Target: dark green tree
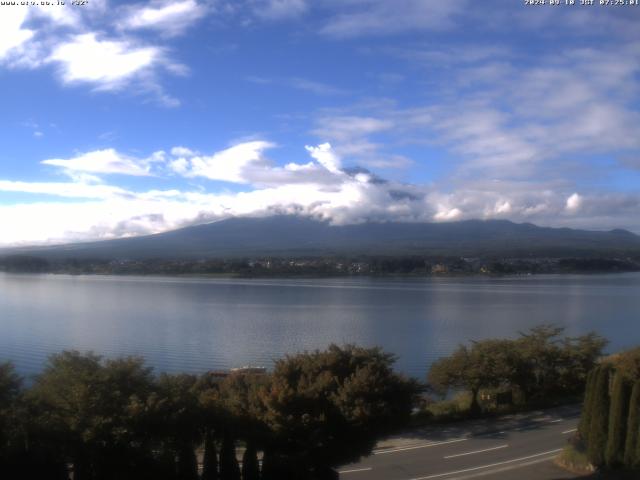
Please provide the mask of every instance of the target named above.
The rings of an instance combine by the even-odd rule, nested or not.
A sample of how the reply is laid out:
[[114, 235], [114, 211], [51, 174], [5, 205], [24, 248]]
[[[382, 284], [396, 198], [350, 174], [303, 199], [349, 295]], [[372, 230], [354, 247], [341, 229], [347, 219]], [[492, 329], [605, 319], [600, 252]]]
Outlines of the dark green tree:
[[588, 436], [592, 415], [592, 403], [593, 391], [595, 387], [595, 381], [597, 377], [599, 369], [597, 366], [596, 368], [590, 371], [587, 377], [582, 411], [578, 427], [578, 432], [582, 440], [586, 442], [588, 440]]
[[[271, 445], [286, 461], [287, 468], [295, 473], [297, 478], [312, 478], [315, 471], [353, 461], [370, 453], [379, 436], [406, 425], [420, 388], [416, 383], [394, 373], [391, 366], [396, 358], [376, 348], [368, 349], [352, 346], [340, 347], [333, 345], [328, 350], [289, 356], [277, 362], [270, 385], [263, 390], [264, 418], [273, 434]], [[279, 462], [276, 455], [270, 460], [276, 469]]]
[[559, 383], [557, 386], [562, 391], [568, 393], [582, 393], [584, 390], [588, 374], [592, 371], [602, 354], [604, 349], [608, 343], [608, 341], [593, 331], [587, 334], [579, 337], [564, 337], [560, 343], [560, 358], [558, 362], [559, 374]]
[[51, 356], [43, 373], [38, 376], [28, 395], [28, 400], [33, 407], [33, 424], [37, 426], [33, 436], [37, 438], [46, 438], [52, 451], [60, 450], [66, 461], [73, 463], [74, 475], [79, 480], [109, 478], [144, 478], [143, 472], [136, 471], [136, 465], [144, 465], [149, 452], [144, 433], [137, 430], [129, 408], [136, 401], [149, 395], [153, 381], [150, 370], [137, 357], [103, 361], [99, 356], [70, 351]]
[[219, 480], [218, 469], [218, 463], [215, 439], [212, 431], [208, 431], [205, 435], [204, 450], [203, 465], [202, 480]]
[[224, 436], [221, 449], [220, 462], [220, 480], [240, 480], [241, 474], [236, 455], [236, 446], [232, 436], [228, 432]]
[[626, 376], [629, 381], [634, 382], [640, 379], [640, 347], [637, 347], [618, 354], [614, 356], [612, 362], [616, 369]]
[[260, 476], [259, 468], [259, 464], [257, 456], [257, 452], [255, 446], [250, 442], [247, 446], [243, 455], [242, 468], [242, 480], [259, 480]]
[[194, 449], [189, 443], [185, 442], [180, 445], [177, 458], [177, 480], [198, 480], [198, 468], [196, 455]]
[[610, 366], [606, 365], [599, 370], [594, 389], [592, 398], [593, 406], [587, 446], [587, 454], [590, 462], [597, 467], [602, 467], [605, 463], [605, 452], [607, 444], [610, 403], [610, 396], [609, 389], [611, 370]]
[[7, 452], [16, 440], [15, 436], [16, 432], [16, 418], [17, 402], [21, 394], [22, 380], [16, 373], [13, 364], [8, 363], [0, 363], [0, 459], [2, 456], [3, 452]]
[[180, 478], [188, 479], [197, 476], [197, 465], [194, 465], [193, 457], [195, 448], [201, 444], [203, 439], [203, 433], [201, 423], [202, 414], [199, 399], [199, 380], [197, 376], [186, 374], [163, 374], [158, 377], [153, 394], [149, 396], [144, 408], [145, 430], [151, 433], [152, 437], [156, 439], [156, 448], [168, 462], [170, 458], [175, 458], [174, 468]]
[[634, 383], [631, 393], [629, 405], [629, 413], [627, 423], [627, 433], [625, 442], [624, 457], [624, 465], [628, 467], [633, 468], [640, 466], [640, 458], [636, 457], [636, 452], [638, 448], [640, 429], [640, 379]]
[[428, 377], [429, 384], [436, 390], [444, 394], [452, 389], [465, 389], [471, 393], [470, 415], [476, 415], [482, 412], [478, 398], [481, 389], [490, 388], [497, 388], [508, 383], [513, 378], [515, 369], [518, 362], [518, 354], [514, 343], [509, 340], [484, 340], [477, 342], [473, 342], [470, 348], [462, 345], [452, 354], [435, 362], [430, 369]]
[[629, 395], [630, 395], [628, 381], [622, 373], [618, 372], [614, 375], [613, 387], [611, 396], [609, 418], [609, 425], [607, 439], [607, 445], [605, 453], [605, 462], [610, 467], [618, 467], [622, 465], [624, 453], [628, 417]]
[[555, 387], [560, 384], [560, 368], [562, 361], [562, 350], [559, 337], [563, 332], [563, 328], [550, 325], [540, 325], [520, 334], [520, 338], [516, 341], [518, 356], [516, 381], [526, 401], [535, 395], [542, 396], [548, 393], [550, 386]]
[[276, 453], [273, 448], [267, 447], [264, 452], [262, 462], [261, 474], [260, 476], [261, 480], [295, 480], [300, 477], [296, 475], [296, 472], [292, 470], [291, 465], [288, 464], [286, 456]]

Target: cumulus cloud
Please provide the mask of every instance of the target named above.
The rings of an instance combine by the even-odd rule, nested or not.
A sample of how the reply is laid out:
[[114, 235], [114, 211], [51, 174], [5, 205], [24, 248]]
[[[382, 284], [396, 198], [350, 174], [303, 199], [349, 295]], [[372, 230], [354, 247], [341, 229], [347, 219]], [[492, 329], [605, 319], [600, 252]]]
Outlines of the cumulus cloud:
[[336, 174], [341, 173], [342, 167], [340, 158], [335, 153], [329, 143], [325, 143], [315, 147], [311, 146], [305, 147], [312, 157], [315, 159], [330, 172]]
[[[279, 166], [264, 157], [264, 151], [275, 148], [270, 142], [255, 141], [239, 144], [206, 157], [185, 146], [170, 149], [171, 155], [162, 152], [151, 155], [144, 161], [126, 158], [121, 162], [121, 155], [114, 153], [105, 155], [108, 160], [87, 161], [84, 154], [73, 165], [75, 175], [70, 182], [20, 182], [0, 180], [0, 191], [56, 196], [67, 199], [63, 202], [38, 200], [34, 202], [0, 206], [0, 223], [13, 226], [0, 234], [1, 245], [62, 242], [114, 238], [160, 232], [184, 226], [236, 216], [267, 216], [275, 214], [296, 214], [325, 219], [335, 224], [349, 224], [370, 221], [453, 221], [476, 218], [501, 218], [557, 226], [612, 228], [626, 226], [640, 230], [636, 212], [640, 209], [640, 194], [623, 194], [571, 193], [570, 186], [559, 182], [485, 181], [468, 182], [447, 190], [431, 185], [416, 185], [380, 179], [363, 168], [344, 167], [328, 143], [306, 148], [313, 160], [305, 163], [292, 162]], [[194, 180], [200, 177], [239, 183], [251, 182], [254, 186], [250, 191], [209, 193], [204, 188], [138, 191], [107, 184], [86, 172], [139, 174], [147, 172], [147, 162], [157, 163], [159, 172], [174, 162], [182, 162], [182, 174]], [[70, 165], [64, 163], [56, 166], [65, 169]]]
[[[262, 141], [254, 141], [239, 144], [208, 156], [192, 155], [188, 158], [180, 158], [172, 162], [171, 166], [175, 172], [188, 177], [204, 177], [211, 180], [217, 180], [235, 183], [250, 183], [249, 171], [264, 168], [268, 163], [264, 155], [265, 150], [275, 147], [273, 143]], [[180, 149], [185, 147], [178, 147], [177, 153], [186, 153]]]
[[[199, 155], [183, 147], [178, 147], [171, 150], [172, 154], [178, 156], [169, 161], [169, 167], [174, 173], [189, 178], [203, 177], [208, 179], [233, 183], [266, 186], [307, 183], [330, 184], [338, 182], [335, 176], [341, 174], [341, 164], [339, 158], [332, 150], [330, 144], [324, 144], [317, 147], [306, 147], [309, 153], [318, 163], [309, 162], [303, 164], [292, 162], [280, 167], [266, 157], [265, 152], [276, 147], [274, 143], [263, 141], [251, 141], [238, 144], [210, 155]], [[179, 154], [190, 153], [186, 155]]]
[[162, 57], [161, 50], [156, 47], [136, 47], [125, 41], [99, 40], [94, 32], [74, 36], [71, 41], [63, 43], [56, 48], [48, 59], [60, 64], [62, 68], [62, 77], [65, 82], [91, 82], [96, 84], [102, 89], [112, 89], [121, 87], [126, 80], [139, 73], [150, 68], [158, 63]]

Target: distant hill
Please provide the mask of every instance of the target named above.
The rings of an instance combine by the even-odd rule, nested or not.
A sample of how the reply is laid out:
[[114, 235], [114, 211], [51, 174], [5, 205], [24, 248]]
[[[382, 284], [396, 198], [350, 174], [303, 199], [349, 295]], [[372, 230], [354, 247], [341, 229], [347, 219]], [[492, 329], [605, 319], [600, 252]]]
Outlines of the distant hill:
[[444, 223], [372, 223], [338, 226], [298, 216], [274, 216], [263, 218], [234, 218], [153, 235], [114, 240], [43, 247], [25, 248], [0, 251], [0, 254], [21, 253], [52, 259], [147, 259], [154, 258], [177, 259], [220, 258], [262, 256], [288, 256], [292, 257], [338, 255], [451, 255], [474, 256], [487, 255], [521, 257], [539, 256], [553, 257], [640, 254], [640, 236], [624, 230], [596, 231], [541, 227], [526, 223], [518, 224], [503, 220], [474, 220]]

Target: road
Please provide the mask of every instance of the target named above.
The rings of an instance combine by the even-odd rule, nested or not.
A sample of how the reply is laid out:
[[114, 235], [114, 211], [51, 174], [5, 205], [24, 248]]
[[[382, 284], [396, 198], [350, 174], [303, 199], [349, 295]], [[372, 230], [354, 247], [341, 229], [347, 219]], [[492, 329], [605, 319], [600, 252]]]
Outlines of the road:
[[545, 480], [573, 478], [572, 475], [557, 469], [552, 462], [576, 428], [579, 416], [579, 407], [570, 406], [494, 419], [460, 423], [453, 425], [427, 428], [380, 442], [372, 455], [354, 464], [342, 466], [339, 470], [341, 480], [459, 480], [484, 477], [492, 479]]

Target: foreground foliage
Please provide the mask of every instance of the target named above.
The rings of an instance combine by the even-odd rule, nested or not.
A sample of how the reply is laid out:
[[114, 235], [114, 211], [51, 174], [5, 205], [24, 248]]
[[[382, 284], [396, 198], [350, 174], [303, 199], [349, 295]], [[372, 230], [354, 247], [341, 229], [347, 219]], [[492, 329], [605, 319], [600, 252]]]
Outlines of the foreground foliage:
[[638, 440], [640, 436], [640, 367], [640, 349], [634, 349], [612, 357], [596, 368], [590, 377], [585, 396], [585, 402], [580, 422], [578, 439], [585, 447], [589, 462], [596, 467], [615, 469], [640, 469], [640, 444]]
[[473, 342], [469, 346], [462, 345], [452, 354], [435, 362], [428, 375], [428, 380], [433, 390], [443, 395], [455, 391], [464, 390], [470, 393], [471, 400], [469, 410], [472, 415], [479, 415], [482, 411], [480, 392], [488, 392], [494, 400], [500, 392], [508, 401], [526, 405], [542, 399], [582, 394], [589, 373], [601, 355], [607, 341], [594, 333], [575, 338], [561, 336], [563, 329], [550, 326], [540, 326], [523, 333], [517, 339], [492, 339]]
[[[405, 424], [420, 390], [418, 384], [395, 373], [392, 369], [395, 358], [377, 349], [331, 346], [328, 350], [291, 356], [279, 361], [271, 375], [165, 375], [155, 376], [139, 357], [107, 360], [90, 353], [66, 352], [51, 356], [46, 367], [29, 388], [25, 388], [10, 364], [0, 364], [0, 469], [7, 478], [36, 479], [67, 479], [72, 470], [75, 480], [149, 479], [164, 480], [209, 480], [335, 478], [333, 467], [369, 454], [378, 437]], [[242, 470], [237, 460], [243, 454]], [[260, 470], [259, 453], [264, 456]]]

